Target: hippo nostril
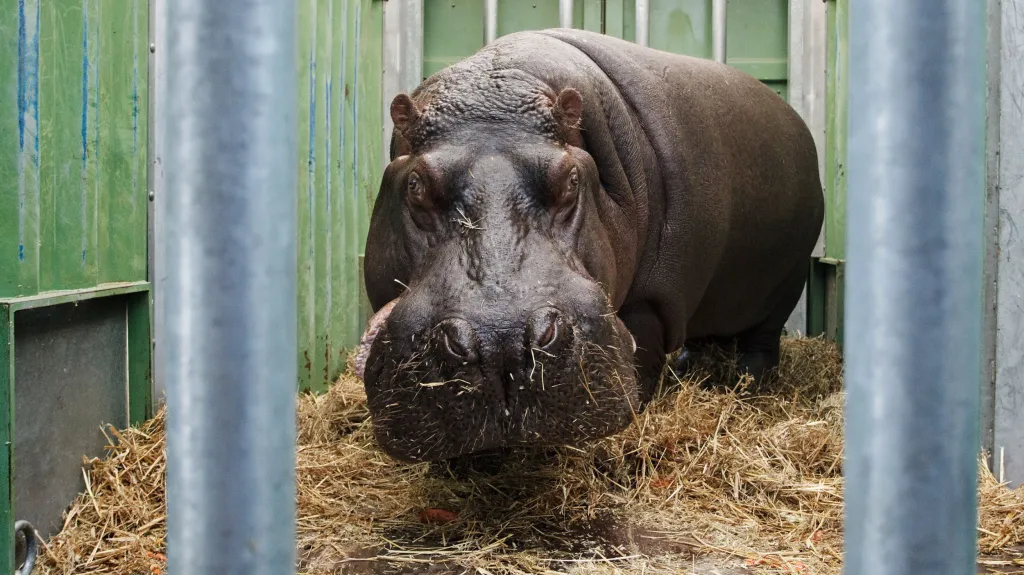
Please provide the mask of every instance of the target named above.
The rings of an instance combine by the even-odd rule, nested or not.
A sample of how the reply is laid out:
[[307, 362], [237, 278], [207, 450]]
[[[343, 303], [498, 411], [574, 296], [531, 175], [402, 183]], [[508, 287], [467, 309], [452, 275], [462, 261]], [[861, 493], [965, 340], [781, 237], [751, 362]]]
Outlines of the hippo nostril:
[[464, 364], [476, 362], [476, 351], [475, 336], [473, 330], [465, 320], [457, 319], [450, 319], [440, 323], [441, 349], [450, 361]]
[[558, 341], [560, 333], [559, 319], [560, 319], [559, 313], [553, 308], [544, 308], [534, 313], [531, 323], [532, 344], [533, 348], [543, 350], [552, 346]]

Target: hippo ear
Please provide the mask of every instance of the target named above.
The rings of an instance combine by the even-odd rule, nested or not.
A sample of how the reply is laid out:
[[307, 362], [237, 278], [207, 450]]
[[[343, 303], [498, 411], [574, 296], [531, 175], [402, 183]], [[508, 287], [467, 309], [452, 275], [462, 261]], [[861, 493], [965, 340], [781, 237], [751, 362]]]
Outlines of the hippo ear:
[[400, 93], [393, 100], [390, 107], [390, 112], [393, 123], [396, 129], [401, 132], [405, 132], [410, 126], [418, 120], [421, 114], [419, 109], [409, 96], [408, 94]]
[[554, 107], [554, 114], [568, 143], [577, 147], [581, 145], [580, 128], [583, 103], [579, 92], [572, 88], [563, 88], [557, 96]]

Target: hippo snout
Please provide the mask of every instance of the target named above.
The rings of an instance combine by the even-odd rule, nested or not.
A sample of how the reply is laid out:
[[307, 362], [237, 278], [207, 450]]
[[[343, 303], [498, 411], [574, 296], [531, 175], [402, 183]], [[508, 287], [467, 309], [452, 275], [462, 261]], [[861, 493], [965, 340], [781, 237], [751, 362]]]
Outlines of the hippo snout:
[[635, 344], [620, 320], [604, 307], [580, 302], [502, 305], [480, 302], [457, 309], [446, 309], [422, 294], [412, 293], [389, 305], [387, 316], [374, 316], [359, 353], [365, 366], [364, 379], [378, 445], [395, 458], [408, 461], [438, 460], [518, 444], [573, 444], [619, 432], [632, 422], [638, 404], [632, 357]]

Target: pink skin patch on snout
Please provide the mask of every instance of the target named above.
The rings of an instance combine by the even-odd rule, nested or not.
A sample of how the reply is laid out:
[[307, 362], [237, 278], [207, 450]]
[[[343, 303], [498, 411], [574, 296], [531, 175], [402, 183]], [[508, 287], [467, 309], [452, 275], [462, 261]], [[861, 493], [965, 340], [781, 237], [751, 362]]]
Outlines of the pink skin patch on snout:
[[387, 320], [393, 309], [401, 298], [396, 298], [388, 303], [384, 306], [370, 318], [367, 328], [361, 338], [355, 359], [355, 374], [360, 380], [364, 380], [366, 364], [369, 358], [370, 350], [374, 340]]

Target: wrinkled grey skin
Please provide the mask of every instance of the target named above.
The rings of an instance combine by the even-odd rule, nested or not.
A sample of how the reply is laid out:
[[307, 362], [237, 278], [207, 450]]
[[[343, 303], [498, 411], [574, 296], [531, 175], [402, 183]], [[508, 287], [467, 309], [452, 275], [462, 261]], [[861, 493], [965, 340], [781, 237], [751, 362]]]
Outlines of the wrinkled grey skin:
[[698, 340], [732, 339], [741, 353], [741, 368], [760, 379], [778, 363], [780, 330], [800, 297], [809, 256], [821, 227], [824, 209], [814, 145], [806, 126], [788, 104], [754, 78], [713, 62], [665, 53], [594, 33], [562, 29], [506, 35], [465, 60], [431, 76], [412, 95], [397, 95], [390, 109], [395, 125], [391, 155], [373, 211], [365, 256], [366, 289], [375, 312], [356, 361], [364, 380], [378, 444], [393, 457], [407, 461], [441, 460], [520, 443], [576, 444], [623, 430], [652, 398], [669, 353]]

